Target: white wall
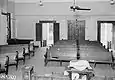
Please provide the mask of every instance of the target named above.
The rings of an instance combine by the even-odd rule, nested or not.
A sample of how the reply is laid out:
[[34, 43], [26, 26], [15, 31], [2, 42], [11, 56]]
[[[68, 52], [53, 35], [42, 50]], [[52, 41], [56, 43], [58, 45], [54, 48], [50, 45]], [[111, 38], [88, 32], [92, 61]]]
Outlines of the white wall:
[[[6, 16], [1, 14], [1, 11], [5, 12], [9, 12], [13, 14], [12, 18], [14, 18], [14, 1], [10, 0], [0, 0], [0, 45], [4, 45], [7, 44], [7, 17]], [[13, 20], [12, 23], [13, 26], [10, 26], [14, 28], [11, 28], [15, 30], [14, 24], [15, 24]], [[13, 30], [12, 32], [13, 36], [12, 34], [13, 38], [15, 34]]]
[[15, 16], [15, 4], [13, 0], [9, 0], [8, 3], [8, 12], [11, 13], [11, 38], [15, 38], [16, 36], [15, 31], [16, 33], [15, 28], [15, 21], [16, 23]]
[[65, 38], [63, 39], [67, 39], [67, 30], [68, 32], [67, 24], [67, 20], [75, 20], [77, 18], [79, 20], [86, 20], [86, 24], [85, 39], [93, 40], [97, 40], [97, 21], [100, 20], [115, 20], [115, 5], [110, 5], [109, 2], [99, 1], [97, 2], [93, 1], [89, 2], [84, 2], [80, 1], [82, 2], [77, 2], [77, 6], [78, 5], [84, 8], [91, 8], [91, 11], [76, 11], [76, 13], [73, 13], [69, 7], [73, 4], [70, 2], [46, 2], [43, 7], [40, 7], [38, 4], [34, 3], [16, 3], [15, 6], [15, 16], [18, 23], [16, 25], [18, 31], [17, 33], [17, 37], [20, 38], [24, 38], [35, 39], [35, 23], [39, 22], [37, 21], [40, 20], [49, 20], [49, 19], [53, 20], [57, 20], [60, 24], [60, 39]]
[[[36, 34], [35, 30], [35, 26], [39, 19], [40, 20], [49, 20], [49, 18], [53, 17], [51, 16], [16, 16], [16, 18], [18, 21], [17, 25], [16, 23], [17, 27], [17, 31], [18, 29], [17, 36], [18, 38], [23, 39], [35, 39], [35, 34], [36, 36], [35, 32]], [[63, 39], [61, 38], [66, 39], [67, 37], [67, 29], [66, 24], [67, 26], [66, 22], [67, 23], [64, 17], [62, 16], [57, 16], [57, 22], [61, 23], [60, 24], [60, 39]]]
[[6, 42], [7, 37], [6, 34], [7, 34], [6, 30], [7, 26], [6, 24], [7, 24], [6, 20], [7, 20], [6, 16], [2, 15], [1, 16], [1, 11], [7, 12], [7, 6], [8, 0], [0, 0], [0, 45], [4, 45], [7, 44], [7, 40]]

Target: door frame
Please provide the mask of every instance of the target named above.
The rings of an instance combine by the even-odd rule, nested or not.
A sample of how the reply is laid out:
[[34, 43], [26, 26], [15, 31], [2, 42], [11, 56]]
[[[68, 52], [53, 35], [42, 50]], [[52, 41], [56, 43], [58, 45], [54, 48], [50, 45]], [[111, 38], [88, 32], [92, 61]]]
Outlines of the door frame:
[[[39, 20], [38, 24], [39, 23], [41, 24], [44, 23], [54, 23], [52, 24], [58, 23], [54, 20]], [[59, 32], [60, 33], [60, 29]], [[36, 22], [36, 24], [37, 24], [37, 23]], [[53, 25], [53, 27], [54, 27], [54, 26]], [[42, 32], [41, 33], [42, 35]], [[53, 32], [53, 34], [54, 34], [54, 33]], [[59, 35], [60, 35], [61, 34], [59, 34]]]
[[46, 20], [40, 20], [39, 23], [56, 23], [56, 21], [52, 20], [53, 21], [48, 20], [50, 21]]
[[100, 44], [101, 42], [101, 23], [110, 23], [115, 24], [115, 21], [97, 21], [97, 40]]

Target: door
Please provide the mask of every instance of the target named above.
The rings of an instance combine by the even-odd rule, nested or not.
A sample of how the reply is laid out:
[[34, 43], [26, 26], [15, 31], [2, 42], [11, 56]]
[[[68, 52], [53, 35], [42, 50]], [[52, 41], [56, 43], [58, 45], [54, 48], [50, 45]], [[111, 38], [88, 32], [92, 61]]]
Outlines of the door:
[[101, 42], [101, 22], [99, 21], [97, 21], [97, 41], [100, 42]]
[[113, 31], [114, 33], [113, 29], [114, 31], [113, 23], [114, 25], [115, 21], [97, 21], [97, 41], [99, 41], [104, 47], [105, 45], [105, 48], [109, 50], [113, 49], [113, 44], [114, 40], [113, 39], [114, 35]]
[[59, 39], [59, 23], [54, 23], [54, 43], [58, 41]]
[[112, 35], [112, 30], [113, 24], [111, 23], [101, 23], [101, 36], [100, 34], [101, 39], [100, 37], [101, 40], [100, 40], [103, 45], [104, 45], [106, 49], [111, 49]]
[[112, 49], [115, 50], [115, 21], [113, 24], [112, 31], [112, 36], [113, 34], [112, 39]]
[[77, 22], [74, 20], [69, 20], [68, 23], [68, 39], [71, 40], [80, 39], [81, 40], [85, 40], [85, 20], [81, 21], [77, 21]]
[[36, 41], [42, 41], [42, 24], [40, 23], [36, 23]]
[[68, 20], [68, 40], [75, 40], [76, 39], [75, 35], [77, 35], [75, 33], [76, 21], [72, 20]]
[[76, 35], [77, 33], [79, 37], [79, 40], [85, 40], [85, 20], [83, 21], [77, 21], [77, 24], [76, 29], [79, 31], [76, 31]]
[[46, 28], [47, 26], [46, 30], [47, 28], [46, 32], [47, 38], [46, 37], [47, 45], [48, 46], [52, 44], [54, 44], [54, 38], [53, 31], [54, 33], [53, 28], [53, 23], [47, 23], [47, 24]]

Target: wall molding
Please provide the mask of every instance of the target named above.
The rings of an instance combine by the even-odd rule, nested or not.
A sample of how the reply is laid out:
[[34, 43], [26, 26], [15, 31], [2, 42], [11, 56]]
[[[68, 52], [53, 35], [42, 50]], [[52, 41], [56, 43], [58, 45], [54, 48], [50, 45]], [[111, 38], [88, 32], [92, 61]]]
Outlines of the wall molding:
[[[35, 3], [40, 1], [38, 0], [15, 0], [15, 2], [16, 3]], [[73, 0], [43, 0], [43, 2], [73, 2]], [[107, 1], [111, 1], [109, 0], [77, 0], [78, 2], [81, 1], [79, 2], [83, 1], [87, 2], [88, 1], [94, 2], [95, 1], [105, 1], [103, 2]], [[14, 0], [10, 0], [10, 1], [14, 1]]]
[[75, 17], [84, 16], [115, 16], [115, 14], [113, 15], [108, 15], [104, 14], [106, 15], [102, 14], [90, 15], [42, 15], [30, 14], [32, 15], [28, 14], [15, 14], [15, 16], [77, 16]]

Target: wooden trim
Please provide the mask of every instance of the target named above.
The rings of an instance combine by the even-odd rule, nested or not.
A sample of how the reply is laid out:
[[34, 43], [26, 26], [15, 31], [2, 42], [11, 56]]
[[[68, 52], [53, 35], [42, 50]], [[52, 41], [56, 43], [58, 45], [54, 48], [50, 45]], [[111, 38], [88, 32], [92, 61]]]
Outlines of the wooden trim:
[[100, 42], [101, 38], [101, 25], [100, 27], [101, 23], [100, 21], [97, 21], [97, 41]]
[[56, 23], [56, 21], [39, 21], [39, 23]]
[[112, 23], [114, 26], [115, 22], [115, 21], [97, 21], [97, 41], [100, 42], [101, 38], [101, 23]]
[[96, 22], [105, 23], [115, 23], [115, 21], [98, 21]]

